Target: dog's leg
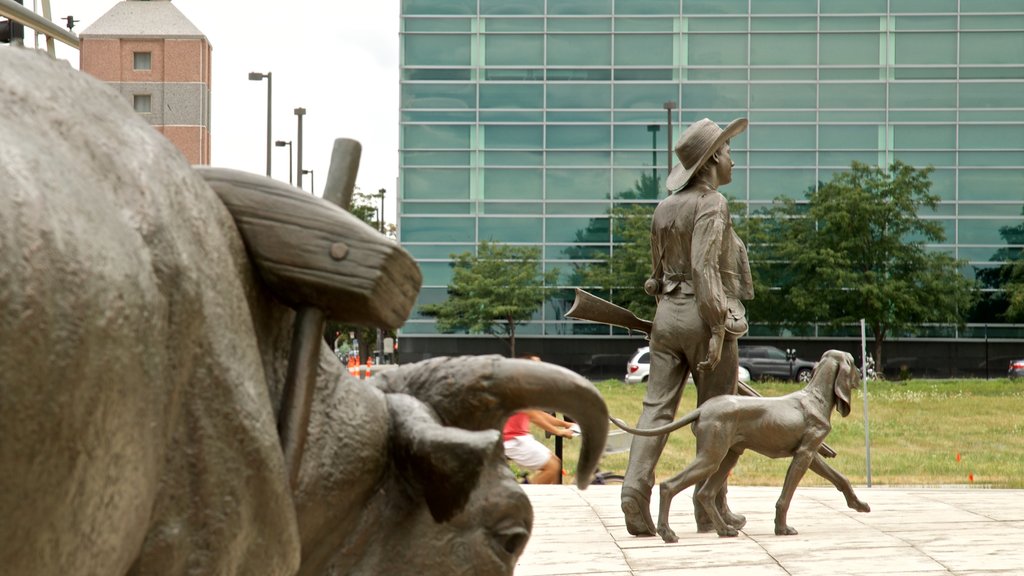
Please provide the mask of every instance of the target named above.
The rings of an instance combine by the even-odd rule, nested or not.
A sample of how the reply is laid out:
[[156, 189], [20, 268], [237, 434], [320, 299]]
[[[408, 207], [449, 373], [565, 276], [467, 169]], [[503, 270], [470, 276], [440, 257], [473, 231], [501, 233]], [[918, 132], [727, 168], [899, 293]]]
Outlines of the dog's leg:
[[782, 494], [776, 504], [775, 535], [796, 535], [798, 531], [787, 525], [787, 516], [789, 507], [797, 486], [813, 460], [818, 445], [810, 446], [804, 445], [797, 450], [787, 471]]
[[[736, 464], [742, 452], [735, 452], [730, 449], [716, 472], [701, 484], [698, 484], [697, 493], [695, 493], [695, 500], [699, 498], [699, 493], [706, 489], [710, 491], [710, 501], [721, 516], [725, 524], [738, 531], [745, 526], [746, 520], [743, 515], [733, 513], [728, 507], [725, 496], [727, 489], [728, 475]], [[737, 534], [723, 534], [719, 531], [719, 536], [734, 536]], [[702, 531], [698, 526], [698, 532]], [[710, 515], [705, 515], [710, 519]]]
[[870, 508], [868, 504], [860, 500], [856, 495], [851, 484], [846, 477], [832, 467], [819, 455], [817, 453], [809, 466], [811, 470], [834, 485], [845, 497], [848, 507], [862, 513], [870, 512]]
[[660, 496], [657, 532], [665, 542], [672, 543], [679, 541], [676, 533], [670, 528], [668, 519], [672, 499], [680, 492], [700, 481], [705, 479], [717, 469], [718, 461], [709, 459], [703, 455], [698, 455], [693, 462], [678, 474], [660, 484]]

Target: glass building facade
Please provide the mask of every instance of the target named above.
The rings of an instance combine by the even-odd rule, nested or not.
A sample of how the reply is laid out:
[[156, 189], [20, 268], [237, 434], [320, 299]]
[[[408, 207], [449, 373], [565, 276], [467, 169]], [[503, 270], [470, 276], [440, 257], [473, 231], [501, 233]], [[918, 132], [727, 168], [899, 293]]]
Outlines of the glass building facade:
[[[923, 215], [943, 223], [947, 242], [933, 247], [970, 262], [965, 274], [998, 266], [1020, 248], [1004, 231], [1022, 224], [1024, 207], [1024, 0], [403, 0], [401, 19], [401, 116], [399, 229], [401, 244], [418, 259], [425, 277], [420, 303], [443, 301], [451, 274], [449, 254], [470, 251], [482, 240], [541, 247], [545, 268], [563, 272], [556, 295], [519, 334], [541, 336], [612, 335], [611, 329], [566, 321], [562, 316], [572, 300], [572, 269], [616, 248], [609, 213], [618, 203], [655, 202], [666, 193], [651, 191], [651, 175], [662, 189], [669, 161], [669, 132], [675, 138], [691, 122], [707, 116], [723, 125], [736, 117], [750, 118], [749, 130], [732, 142], [735, 181], [722, 190], [755, 212], [780, 195], [803, 199], [807, 189], [858, 162], [886, 166], [896, 159], [919, 167], [934, 166], [932, 191], [942, 197], [938, 212]], [[405, 336], [436, 334], [433, 320], [415, 314], [403, 330]]]

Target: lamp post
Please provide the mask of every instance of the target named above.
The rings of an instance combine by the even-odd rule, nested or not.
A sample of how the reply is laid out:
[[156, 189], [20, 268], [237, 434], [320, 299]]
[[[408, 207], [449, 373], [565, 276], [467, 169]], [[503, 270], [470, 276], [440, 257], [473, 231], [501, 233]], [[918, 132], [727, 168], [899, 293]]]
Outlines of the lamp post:
[[254, 81], [260, 81], [266, 77], [268, 87], [267, 96], [267, 130], [266, 153], [266, 176], [271, 177], [271, 158], [272, 126], [272, 117], [271, 113], [272, 107], [272, 73], [270, 72], [264, 74], [257, 72], [250, 72], [248, 76], [249, 80]]
[[[657, 159], [656, 161], [657, 149], [657, 134], [661, 127], [657, 124], [648, 124], [646, 130], [652, 134], [652, 181], [656, 187], [657, 182], [656, 169]], [[655, 196], [657, 195], [656, 188], [655, 189]]]
[[667, 174], [671, 173], [673, 161], [673, 151], [674, 153], [672, 110], [677, 107], [677, 103], [674, 101], [666, 101], [663, 105], [667, 112], [667, 126], [668, 168]]
[[[383, 236], [385, 230], [384, 221], [384, 205], [385, 189], [381, 188], [378, 192], [380, 198], [379, 223], [379, 229]], [[378, 356], [379, 363], [384, 363], [384, 337], [383, 330], [378, 327], [377, 332]]]
[[311, 189], [310, 191], [312, 195], [315, 195], [315, 187], [314, 170], [311, 169], [307, 170], [302, 170], [301, 173], [304, 174], [309, 174], [310, 176]]
[[303, 117], [306, 112], [305, 108], [294, 108], [294, 113], [297, 117], [297, 168], [296, 173], [297, 187], [302, 189], [302, 179], [303, 171], [302, 167], [303, 149]]
[[288, 146], [289, 156], [289, 168], [288, 181], [290, 185], [292, 184], [293, 162], [292, 141], [275, 140], [275, 146], [280, 147]]

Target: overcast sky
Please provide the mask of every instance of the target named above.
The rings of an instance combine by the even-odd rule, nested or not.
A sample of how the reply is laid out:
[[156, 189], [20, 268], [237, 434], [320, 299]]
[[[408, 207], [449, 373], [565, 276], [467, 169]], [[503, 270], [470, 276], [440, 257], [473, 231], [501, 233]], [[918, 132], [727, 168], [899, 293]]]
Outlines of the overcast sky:
[[[338, 137], [357, 138], [364, 147], [356, 185], [366, 194], [386, 188], [385, 221], [395, 222], [395, 192], [398, 168], [398, 59], [399, 1], [395, 0], [298, 0], [276, 1], [172, 0], [173, 4], [209, 39], [213, 49], [211, 125], [212, 165], [265, 174], [266, 165], [267, 82], [248, 81], [248, 72], [273, 72], [273, 140], [294, 140], [293, 149], [297, 155], [297, 124], [294, 108], [306, 108], [303, 124], [303, 168], [312, 170], [318, 196], [326, 179], [333, 142]], [[70, 14], [80, 21], [73, 31], [83, 32], [120, 0], [50, 0], [53, 20], [63, 25], [62, 17]], [[272, 173], [275, 178], [288, 181], [288, 147], [272, 148]], [[58, 56], [78, 68], [78, 51], [58, 43]], [[304, 189], [310, 190], [310, 176], [304, 176]], [[29, 31], [25, 42], [32, 45], [33, 37]], [[25, 6], [31, 7], [34, 0], [25, 0]]]

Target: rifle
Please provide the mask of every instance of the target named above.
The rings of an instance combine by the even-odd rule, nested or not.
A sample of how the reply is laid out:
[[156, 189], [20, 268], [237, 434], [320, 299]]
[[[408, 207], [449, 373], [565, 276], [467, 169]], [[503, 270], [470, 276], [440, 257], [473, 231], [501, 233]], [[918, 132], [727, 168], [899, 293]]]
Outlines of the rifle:
[[[575, 288], [575, 301], [569, 311], [565, 313], [565, 317], [575, 319], [607, 324], [645, 333], [649, 338], [652, 328], [652, 322], [639, 318], [629, 310], [589, 293], [581, 288]], [[762, 395], [742, 381], [737, 381], [737, 390], [741, 396], [762, 397]], [[836, 456], [834, 449], [823, 443], [819, 448], [819, 453], [826, 458], [832, 458]]]

